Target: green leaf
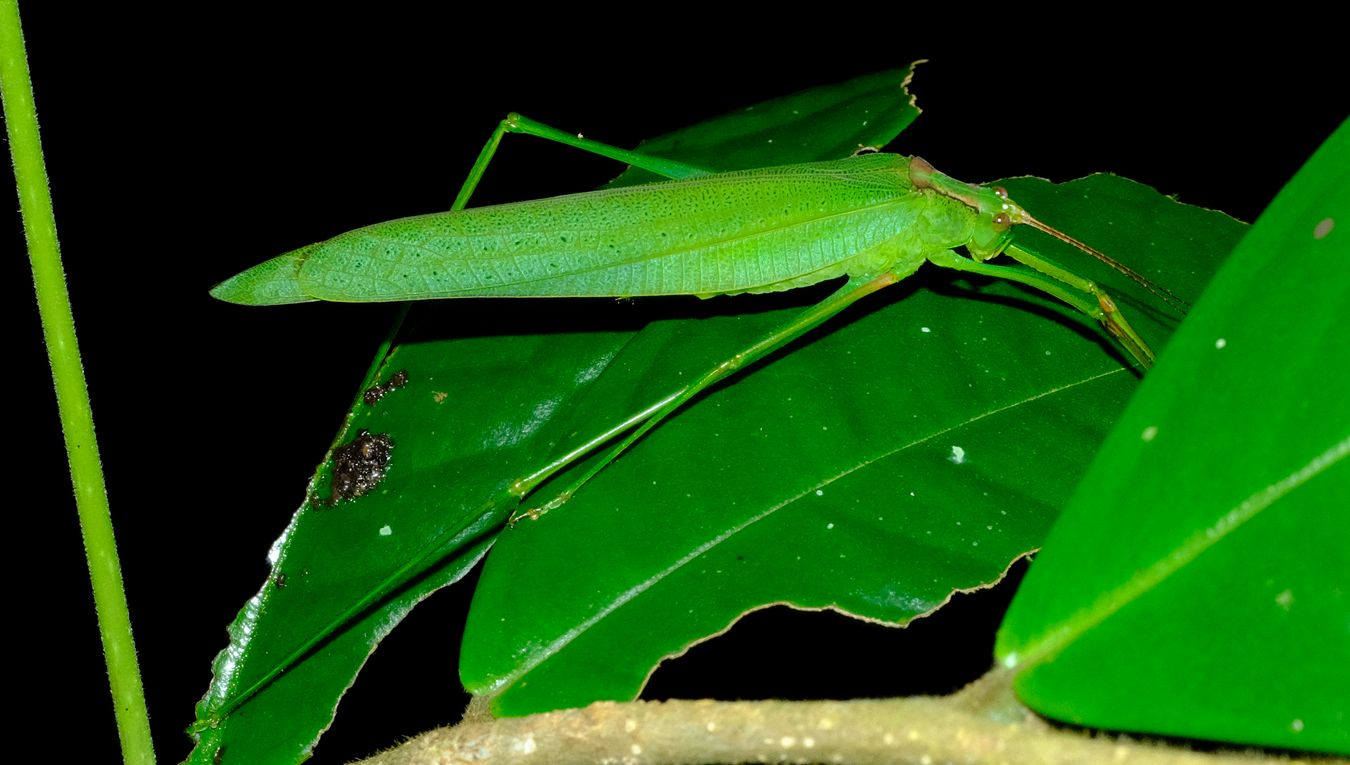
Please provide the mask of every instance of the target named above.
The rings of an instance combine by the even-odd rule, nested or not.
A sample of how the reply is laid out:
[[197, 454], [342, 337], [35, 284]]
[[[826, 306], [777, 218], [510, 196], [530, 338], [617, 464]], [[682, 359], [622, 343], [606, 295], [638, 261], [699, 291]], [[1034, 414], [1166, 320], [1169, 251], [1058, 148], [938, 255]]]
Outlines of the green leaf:
[[[917, 277], [856, 307], [732, 383], [722, 386], [664, 422], [563, 506], [534, 522], [521, 522], [499, 538], [478, 584], [461, 653], [461, 679], [502, 715], [520, 715], [607, 699], [632, 699], [658, 661], [725, 629], [747, 611], [780, 603], [811, 609], [830, 608], [868, 619], [901, 625], [942, 605], [954, 592], [995, 583], [1014, 560], [1036, 548], [1139, 380], [1094, 322], [1007, 282], [971, 282], [929, 268]], [[1107, 250], [1185, 297], [1195, 297], [1244, 227], [1223, 215], [1180, 205], [1138, 184], [1111, 176], [1095, 176], [1059, 186], [1027, 178], [1006, 182], [1014, 197], [1046, 221]], [[650, 384], [643, 371], [651, 360], [686, 360], [686, 380], [798, 309], [788, 308], [770, 314], [723, 316], [644, 329], [605, 371], [611, 389]], [[1080, 270], [1112, 289], [1142, 335], [1160, 345], [1176, 318], [1150, 308], [1151, 296], [1105, 267], [1089, 265]], [[1030, 231], [1018, 240], [1076, 266], [1086, 257]]]
[[1019, 668], [1015, 688], [1028, 705], [1054, 718], [1097, 727], [1350, 754], [1350, 462], [1350, 345], [1345, 328], [1350, 296], [1350, 127], [1343, 124], [1261, 217], [1186, 321], [1099, 455], [1023, 585], [999, 634], [997, 652], [1003, 663]]
[[[206, 762], [223, 746], [226, 762], [285, 762], [300, 759], [331, 720], [337, 702], [372, 649], [414, 605], [436, 589], [461, 578], [485, 552], [498, 526], [515, 505], [501, 490], [514, 473], [523, 472], [547, 447], [529, 421], [547, 400], [567, 404], [566, 388], [611, 344], [622, 340], [616, 333], [590, 333], [564, 337], [514, 337], [511, 356], [495, 355], [503, 338], [469, 338], [456, 342], [455, 353], [445, 354], [436, 343], [404, 342], [384, 360], [382, 378], [406, 369], [410, 380], [372, 405], [358, 403], [349, 418], [344, 441], [363, 430], [392, 436], [388, 474], [370, 493], [346, 501], [312, 499], [306, 502], [272, 551], [273, 575], [231, 626], [231, 646], [216, 659], [214, 684], [198, 708], [200, 742], [193, 757]], [[359, 616], [351, 613], [367, 594], [417, 561], [422, 561], [416, 581]], [[461, 388], [458, 380], [484, 370], [519, 381], [509, 389]], [[315, 641], [331, 632], [335, 619], [345, 623], [317, 647]], [[269, 673], [290, 663], [294, 665], [273, 680]], [[313, 649], [296, 663], [293, 652]]]
[[[519, 310], [520, 301], [450, 301], [416, 306], [392, 351], [378, 360], [370, 381], [384, 386], [400, 371], [408, 381], [369, 404], [357, 399], [335, 444], [337, 448], [389, 438], [388, 469], [368, 471], [369, 492], [334, 502], [332, 452], [311, 487], [311, 494], [271, 552], [273, 574], [230, 627], [231, 643], [216, 659], [214, 681], [198, 708], [192, 762], [289, 762], [304, 758], [331, 720], [336, 704], [379, 641], [424, 597], [462, 577], [485, 552], [517, 501], [508, 491], [511, 481], [545, 464], [578, 429], [585, 435], [609, 427], [667, 393], [685, 357], [643, 364], [643, 384], [613, 386], [623, 375], [605, 374], [620, 358], [639, 328], [661, 315], [690, 316], [689, 300], [621, 304], [604, 300], [551, 302], [567, 309], [542, 323]], [[904, 89], [910, 70], [898, 70], [754, 106], [761, 120], [726, 118], [681, 131], [668, 141], [714, 152], [722, 139], [738, 145], [726, 155], [747, 166], [779, 164], [783, 145], [795, 146], [790, 162], [838, 157], [841, 135], [883, 143], [918, 113]], [[494, 335], [478, 336], [466, 328], [481, 326], [483, 315], [493, 315]], [[856, 130], [860, 108], [877, 120], [867, 131]], [[812, 125], [823, 126], [824, 143], [799, 132]], [[775, 120], [792, 124], [767, 133]], [[808, 123], [796, 118], [795, 112], [812, 116]], [[676, 146], [667, 155], [684, 159]]]

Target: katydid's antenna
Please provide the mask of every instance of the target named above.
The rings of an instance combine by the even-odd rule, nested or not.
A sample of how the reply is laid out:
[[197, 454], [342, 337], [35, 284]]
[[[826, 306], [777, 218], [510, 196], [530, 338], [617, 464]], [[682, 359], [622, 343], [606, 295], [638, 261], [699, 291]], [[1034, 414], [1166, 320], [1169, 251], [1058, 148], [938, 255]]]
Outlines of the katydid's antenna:
[[1173, 307], [1184, 312], [1190, 308], [1189, 304], [1166, 288], [1156, 284], [1131, 268], [1100, 251], [1060, 231], [1041, 222], [1024, 211], [1015, 222], [1023, 223], [1079, 249], [1125, 275], [1138, 284]]

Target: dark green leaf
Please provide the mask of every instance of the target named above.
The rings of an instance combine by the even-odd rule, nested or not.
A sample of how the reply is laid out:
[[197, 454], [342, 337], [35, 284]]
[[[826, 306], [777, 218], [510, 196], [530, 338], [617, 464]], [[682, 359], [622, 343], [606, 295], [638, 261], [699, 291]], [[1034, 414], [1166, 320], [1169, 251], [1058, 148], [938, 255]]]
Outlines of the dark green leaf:
[[1350, 754], [1350, 484], [1350, 344], [1345, 329], [1350, 297], [1350, 123], [1338, 130], [1262, 216], [1195, 308], [1099, 455], [1027, 578], [999, 634], [998, 653], [1004, 663], [1019, 668], [1016, 690], [1029, 705], [1049, 716], [1091, 726]]
[[[656, 156], [676, 159], [698, 167], [726, 171], [758, 168], [773, 164], [792, 164], [849, 156], [861, 147], [881, 148], [912, 123], [920, 112], [907, 88], [915, 66], [879, 73], [836, 85], [819, 87], [757, 105], [640, 143], [636, 150]], [[658, 181], [654, 174], [631, 168], [613, 182], [615, 186]]]

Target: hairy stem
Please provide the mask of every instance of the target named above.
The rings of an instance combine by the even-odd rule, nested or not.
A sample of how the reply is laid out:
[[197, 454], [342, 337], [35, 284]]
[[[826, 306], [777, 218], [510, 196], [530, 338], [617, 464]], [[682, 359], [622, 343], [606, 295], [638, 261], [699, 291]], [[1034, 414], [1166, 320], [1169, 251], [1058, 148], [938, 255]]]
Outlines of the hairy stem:
[[78, 511], [125, 763], [141, 765], [155, 762], [147, 713], [125, 596], [91, 410], [61, 261], [47, 176], [40, 143], [32, 86], [16, 0], [0, 0], [0, 89], [36, 292], [75, 492]]

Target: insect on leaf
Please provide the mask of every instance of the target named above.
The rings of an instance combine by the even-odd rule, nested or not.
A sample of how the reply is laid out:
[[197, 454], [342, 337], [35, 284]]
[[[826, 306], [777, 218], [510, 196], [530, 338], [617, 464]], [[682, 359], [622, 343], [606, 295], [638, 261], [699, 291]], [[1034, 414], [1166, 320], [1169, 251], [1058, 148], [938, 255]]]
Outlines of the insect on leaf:
[[[486, 551], [517, 500], [506, 492], [509, 483], [547, 460], [578, 427], [606, 428], [665, 394], [687, 359], [662, 360], [614, 398], [615, 362], [652, 315], [689, 313], [688, 306], [659, 303], [641, 307], [604, 301], [600, 319], [570, 309], [541, 322], [514, 310], [500, 311], [491, 336], [466, 333], [489, 304], [479, 301], [417, 306], [389, 353], [377, 360], [368, 385], [384, 392], [368, 404], [359, 396], [335, 447], [352, 444], [364, 430], [367, 445], [390, 443], [388, 464], [377, 482], [370, 471], [350, 478], [364, 487], [360, 497], [333, 496], [331, 464], [320, 470], [312, 494], [272, 550], [274, 573], [231, 625], [231, 644], [216, 660], [214, 682], [198, 708], [194, 762], [210, 763], [219, 751], [223, 762], [288, 762], [304, 756], [331, 720], [335, 706], [375, 646], [423, 597], [461, 578]], [[794, 146], [792, 160], [836, 158], [840, 141], [883, 143], [918, 113], [904, 87], [910, 71], [897, 70], [755, 106], [762, 119], [749, 132], [771, 131], [774, 122], [793, 123], [767, 140], [727, 152], [749, 165], [773, 165], [781, 146]], [[679, 140], [715, 154], [721, 140], [746, 141], [745, 122], [734, 119], [679, 132]], [[418, 574], [404, 587], [366, 610], [368, 596], [396, 576]], [[810, 126], [831, 140], [812, 149], [814, 139], [793, 111], [811, 115]], [[407, 377], [404, 386], [385, 387], [398, 373]], [[856, 131], [863, 120], [875, 120], [869, 129]]]

